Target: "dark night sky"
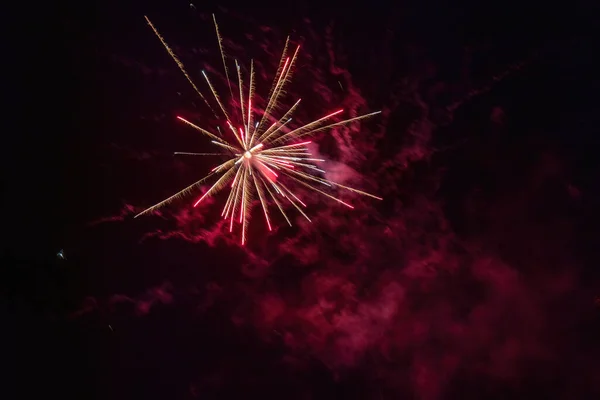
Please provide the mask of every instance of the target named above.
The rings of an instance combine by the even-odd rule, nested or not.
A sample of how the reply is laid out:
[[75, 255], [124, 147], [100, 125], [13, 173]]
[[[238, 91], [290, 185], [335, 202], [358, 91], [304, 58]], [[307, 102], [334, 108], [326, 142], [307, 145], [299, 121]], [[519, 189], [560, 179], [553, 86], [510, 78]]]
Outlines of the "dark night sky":
[[[3, 398], [146, 399], [238, 398], [461, 399], [600, 398], [599, 165], [599, 102], [597, 5], [592, 1], [542, 5], [513, 2], [372, 1], [330, 5], [304, 0], [296, 2], [190, 3], [184, 1], [70, 2], [59, 5], [27, 3], [7, 14], [4, 86], [12, 99], [3, 135], [4, 227], [0, 311], [3, 323]], [[213, 218], [218, 206], [188, 211], [194, 196], [170, 206], [161, 216], [134, 220], [131, 215], [203, 175], [209, 163], [172, 158], [173, 150], [206, 151], [207, 144], [173, 119], [176, 114], [205, 117], [190, 88], [142, 18], [148, 14], [197, 79], [200, 64], [221, 67], [209, 15], [215, 11], [231, 52], [245, 61], [254, 57], [270, 75], [275, 61], [264, 50], [277, 54], [286, 35], [302, 43], [304, 54], [293, 90], [308, 100], [300, 120], [342, 105], [362, 111], [383, 110], [380, 118], [351, 133], [318, 135], [319, 151], [339, 167], [339, 176], [385, 197], [383, 202], [352, 198], [358, 207], [350, 213], [323, 199], [310, 199], [314, 224], [280, 229], [269, 235], [256, 217], [249, 246], [242, 250], [237, 237], [218, 233]], [[55, 257], [60, 248], [68, 259]]]

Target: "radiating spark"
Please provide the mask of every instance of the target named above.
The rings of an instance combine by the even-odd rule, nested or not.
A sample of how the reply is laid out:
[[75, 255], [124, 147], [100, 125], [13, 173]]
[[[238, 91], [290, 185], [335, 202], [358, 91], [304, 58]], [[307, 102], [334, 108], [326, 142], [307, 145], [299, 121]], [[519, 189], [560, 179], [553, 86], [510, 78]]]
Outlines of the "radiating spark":
[[210, 141], [214, 144], [230, 150], [235, 152], [236, 150], [237, 152], [237, 148], [228, 145], [220, 142], [214, 141]]
[[231, 96], [233, 99], [233, 93], [230, 80], [227, 66], [226, 61], [225, 54], [222, 43], [223, 42], [222, 37], [220, 34], [218, 26], [215, 15], [213, 13], [213, 20], [214, 24], [220, 52], [226, 77], [226, 78]]
[[288, 67], [284, 69], [285, 73], [279, 85], [276, 89], [272, 100], [271, 108], [265, 111], [265, 114], [269, 115], [276, 111], [280, 105], [279, 101], [279, 97], [285, 93], [284, 88], [286, 83], [290, 82], [293, 72], [293, 68], [295, 64], [300, 47], [299, 45], [296, 49], [289, 65], [284, 65]]
[[235, 169], [231, 168], [223, 175], [217, 181], [195, 204], [194, 202], [194, 207], [195, 207], [205, 198], [222, 188], [234, 170]]
[[178, 119], [198, 130], [202, 133], [214, 139], [219, 142], [223, 142], [223, 140], [217, 136], [206, 130], [194, 124], [179, 116], [177, 116], [177, 120]]
[[174, 155], [187, 155], [200, 156], [219, 155], [226, 155], [228, 154], [222, 153], [202, 153], [184, 152], [174, 152]]
[[[312, 163], [325, 161], [313, 157], [307, 146], [311, 141], [298, 142], [298, 138], [377, 115], [379, 111], [323, 125], [344, 111], [338, 110], [316, 120], [284, 132], [291, 120], [291, 116], [299, 104], [300, 99], [280, 117], [273, 116], [280, 106], [279, 98], [285, 94], [284, 85], [290, 81], [299, 50], [299, 45], [291, 58], [287, 54], [289, 42], [288, 37], [274, 78], [263, 114], [255, 122], [253, 108], [255, 85], [253, 60], [251, 63], [247, 98], [245, 99], [242, 72], [239, 63], [235, 61], [239, 91], [239, 110], [229, 113], [206, 73], [202, 72], [215, 101], [225, 117], [225, 123], [233, 135], [229, 141], [219, 127], [217, 135], [179, 116], [177, 118], [211, 139], [212, 143], [227, 151], [226, 153], [206, 153], [176, 152], [177, 155], [211, 156], [216, 155], [229, 157], [226, 161], [212, 169], [206, 177], [170, 197], [143, 211], [136, 216], [151, 212], [187, 193], [214, 175], [220, 175], [216, 182], [193, 204], [197, 207], [203, 200], [226, 187], [230, 189], [221, 214], [224, 219], [229, 219], [229, 230], [232, 231], [235, 222], [242, 224], [242, 246], [247, 242], [247, 231], [256, 194], [260, 203], [268, 229], [272, 230], [269, 208], [273, 202], [290, 227], [292, 223], [285, 212], [282, 201], [286, 201], [310, 222], [309, 216], [301, 209], [308, 207], [287, 183], [298, 183], [313, 192], [319, 193], [350, 208], [355, 207], [314, 185], [323, 185], [330, 189], [335, 187], [380, 200], [378, 196], [328, 180], [316, 174], [326, 172]], [[216, 19], [213, 14], [213, 19], [231, 99], [235, 101], [227, 67], [227, 61]], [[210, 105], [194, 84], [183, 66], [146, 16], [148, 23], [199, 95]], [[265, 121], [275, 121], [265, 130]]]
[[252, 126], [253, 121], [252, 120], [252, 101], [254, 93], [255, 88], [254, 83], [254, 65], [253, 60], [251, 60], [250, 77], [249, 91], [248, 100], [248, 106], [247, 110], [248, 114], [247, 119], [247, 132], [250, 132], [250, 130]]
[[[375, 112], [359, 116], [345, 120], [325, 126], [313, 129], [307, 131], [299, 132], [295, 134], [295, 138], [299, 138], [307, 135], [311, 135], [318, 132], [335, 127], [345, 125], [352, 122], [368, 118], [375, 115], [376, 115], [382, 112], [380, 111]], [[275, 141], [282, 141], [284, 137], [282, 136]], [[285, 135], [285, 136], [289, 135], [291, 132]], [[309, 125], [311, 124], [306, 124]]]
[[261, 119], [261, 123], [259, 123], [259, 127], [267, 116], [271, 115], [272, 108], [273, 108], [279, 94], [281, 86], [285, 81], [284, 76], [285, 78], [286, 69], [288, 66], [290, 60], [288, 56], [285, 61], [279, 77], [275, 85], [275, 87], [270, 98], [269, 99], [262, 118]]
[[176, 193], [168, 198], [152, 206], [137, 214], [134, 218], [136, 218], [140, 216], [151, 212], [166, 205], [180, 197], [188, 193], [197, 186], [201, 184], [217, 172], [215, 170], [203, 178], [189, 186]]
[[228, 122], [230, 120], [229, 116], [225, 109], [224, 105], [222, 103], [218, 94], [214, 88], [205, 71], [203, 69], [202, 73], [208, 85], [211, 92], [224, 115]]
[[[267, 97], [269, 103], [276, 88], [279, 77], [282, 72], [283, 67], [287, 53], [287, 50], [289, 42], [289, 35], [286, 39], [280, 60], [278, 66], [278, 68], [273, 80], [268, 96]], [[257, 127], [257, 129], [261, 128], [263, 123], [267, 116], [265, 112]]]
[[[304, 135], [307, 131], [309, 132], [325, 121], [343, 112], [345, 110], [341, 109], [321, 118], [293, 130], [278, 138], [273, 141], [276, 142], [280, 142], [293, 139], [293, 138], [297, 138]], [[344, 123], [344, 121], [341, 122]]]
[[268, 208], [265, 201], [265, 197], [261, 187], [256, 178], [256, 173], [255, 175], [254, 173], [253, 178], [254, 185], [257, 191], [261, 205], [262, 206], [265, 217], [269, 231], [271, 231], [272, 230], [269, 218], [268, 209]]
[[176, 63], [188, 81], [196, 92], [203, 100], [212, 112], [212, 113], [216, 115], [213, 109], [210, 105], [207, 100], [197, 87], [186, 71], [184, 66], [175, 54], [167, 44], [166, 42], [151, 22], [147, 16], [144, 16], [147, 22], [155, 34], [159, 39], [169, 54]]

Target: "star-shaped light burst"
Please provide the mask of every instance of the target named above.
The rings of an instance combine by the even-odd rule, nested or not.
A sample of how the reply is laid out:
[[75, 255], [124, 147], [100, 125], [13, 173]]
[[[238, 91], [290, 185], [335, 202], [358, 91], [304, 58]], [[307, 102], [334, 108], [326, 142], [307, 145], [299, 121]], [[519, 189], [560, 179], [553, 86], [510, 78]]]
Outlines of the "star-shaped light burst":
[[[203, 156], [216, 155], [228, 156], [228, 160], [217, 166], [205, 177], [170, 197], [136, 215], [136, 217], [153, 211], [184, 195], [213, 176], [219, 176], [215, 183], [194, 203], [194, 207], [229, 184], [230, 190], [221, 214], [224, 219], [228, 219], [231, 233], [235, 221], [242, 224], [242, 246], [246, 241], [247, 231], [253, 199], [258, 196], [268, 228], [272, 230], [269, 207], [273, 202], [291, 227], [291, 222], [283, 209], [287, 201], [310, 221], [303, 209], [307, 206], [290, 188], [288, 184], [299, 184], [351, 208], [349, 204], [323, 190], [327, 187], [337, 187], [377, 199], [381, 198], [365, 192], [333, 182], [322, 177], [325, 172], [314, 165], [325, 160], [313, 158], [307, 146], [310, 142], [299, 139], [321, 131], [373, 116], [376, 112], [332, 123], [332, 118], [342, 113], [342, 108], [305, 125], [291, 129], [288, 125], [292, 120], [291, 116], [300, 103], [300, 98], [279, 118], [274, 117], [280, 110], [279, 98], [284, 94], [284, 87], [291, 79], [299, 48], [297, 47], [291, 58], [288, 55], [288, 37], [270, 92], [266, 106], [260, 118], [254, 116], [253, 101], [255, 87], [253, 61], [251, 65], [246, 99], [240, 65], [235, 61], [237, 73], [237, 91], [239, 95], [239, 109], [233, 114], [229, 114], [206, 73], [201, 72], [224, 120], [230, 140], [217, 127], [218, 133], [213, 133], [181, 117], [177, 118], [212, 139], [212, 143], [221, 149], [223, 153], [196, 153], [178, 152], [174, 154]], [[194, 89], [214, 114], [214, 109], [189, 76], [183, 65], [147, 17], [148, 23]], [[237, 101], [229, 74], [218, 26], [213, 15], [216, 33], [231, 98]]]

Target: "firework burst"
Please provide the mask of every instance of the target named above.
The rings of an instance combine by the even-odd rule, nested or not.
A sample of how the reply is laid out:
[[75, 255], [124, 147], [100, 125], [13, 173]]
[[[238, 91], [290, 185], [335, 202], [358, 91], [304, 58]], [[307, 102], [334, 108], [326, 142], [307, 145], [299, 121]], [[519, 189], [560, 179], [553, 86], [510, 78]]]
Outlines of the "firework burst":
[[[354, 207], [321, 189], [337, 187], [380, 200], [381, 198], [357, 189], [342, 185], [321, 177], [325, 172], [316, 165], [325, 160], [313, 158], [307, 146], [311, 142], [300, 140], [315, 133], [373, 116], [380, 111], [332, 123], [333, 118], [342, 113], [342, 108], [307, 124], [291, 129], [288, 125], [292, 120], [291, 116], [300, 103], [300, 98], [278, 118], [274, 117], [281, 109], [280, 99], [284, 93], [285, 85], [290, 82], [299, 50], [299, 45], [290, 57], [288, 53], [289, 36], [286, 42], [264, 111], [260, 117], [254, 115], [253, 101], [255, 88], [254, 66], [251, 62], [246, 98], [242, 71], [236, 59], [237, 84], [238, 90], [234, 93], [216, 19], [212, 15], [230, 96], [234, 101], [239, 95], [239, 110], [229, 113], [206, 73], [202, 73], [224, 122], [224, 130], [229, 133], [229, 139], [218, 129], [217, 133], [211, 132], [179, 116], [178, 119], [212, 139], [212, 143], [220, 149], [222, 153], [200, 153], [178, 152], [174, 154], [200, 156], [218, 155], [227, 156], [227, 160], [213, 168], [208, 175], [170, 197], [139, 213], [136, 217], [153, 211], [186, 194], [210, 178], [219, 176], [215, 183], [194, 203], [194, 208], [208, 197], [229, 186], [230, 190], [221, 214], [224, 219], [229, 221], [229, 231], [233, 230], [234, 222], [242, 225], [241, 245], [245, 244], [253, 199], [258, 197], [268, 229], [272, 230], [269, 206], [273, 203], [291, 227], [291, 222], [284, 209], [285, 203], [290, 204], [309, 221], [311, 220], [303, 210], [307, 206], [291, 189], [288, 184], [299, 184], [338, 202], [349, 208]], [[148, 18], [147, 22], [194, 89], [213, 113], [218, 117], [213, 107], [192, 80], [183, 65]]]

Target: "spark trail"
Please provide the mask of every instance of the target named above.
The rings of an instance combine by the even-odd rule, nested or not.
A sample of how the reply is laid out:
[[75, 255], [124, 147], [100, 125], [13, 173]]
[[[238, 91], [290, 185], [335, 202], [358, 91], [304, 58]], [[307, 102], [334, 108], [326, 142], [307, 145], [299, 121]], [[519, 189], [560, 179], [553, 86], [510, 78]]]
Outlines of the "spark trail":
[[[290, 130], [287, 126], [295, 109], [300, 104], [300, 99], [279, 118], [273, 115], [280, 107], [280, 97], [285, 93], [284, 88], [290, 81], [299, 50], [299, 45], [290, 57], [288, 53], [289, 37], [286, 42], [263, 114], [255, 118], [253, 109], [255, 86], [254, 65], [251, 61], [247, 96], [245, 96], [243, 75], [239, 62], [235, 60], [239, 93], [234, 95], [218, 25], [213, 14], [214, 24], [230, 96], [234, 102], [239, 99], [239, 110], [228, 110], [205, 72], [202, 73], [215, 102], [231, 135], [231, 140], [227, 139], [224, 134], [211, 132], [179, 116], [177, 118], [211, 139], [213, 144], [219, 147], [220, 153], [200, 153], [178, 152], [174, 154], [200, 156], [219, 155], [229, 157], [226, 161], [212, 169], [207, 176], [135, 216], [147, 214], [186, 194], [213, 176], [219, 176], [215, 183], [194, 203], [194, 208], [208, 197], [229, 186], [229, 192], [221, 216], [228, 221], [231, 232], [235, 223], [242, 225], [241, 245], [247, 242], [247, 232], [253, 201], [257, 195], [268, 229], [272, 229], [269, 205], [273, 203], [291, 227], [291, 222], [283, 208], [286, 201], [310, 222], [308, 215], [301, 209], [307, 206], [287, 184], [295, 183], [334, 200], [350, 208], [354, 207], [322, 189], [336, 187], [380, 200], [381, 198], [369, 193], [333, 182], [317, 175], [325, 172], [314, 164], [325, 160], [313, 158], [307, 146], [311, 141], [298, 142], [299, 138], [376, 115], [379, 111], [335, 122], [333, 118], [345, 110], [338, 110], [306, 124]], [[193, 88], [201, 97], [214, 114], [214, 109], [194, 83], [182, 64], [149, 19], [144, 17], [153, 31]], [[267, 127], [268, 121], [276, 121]]]

